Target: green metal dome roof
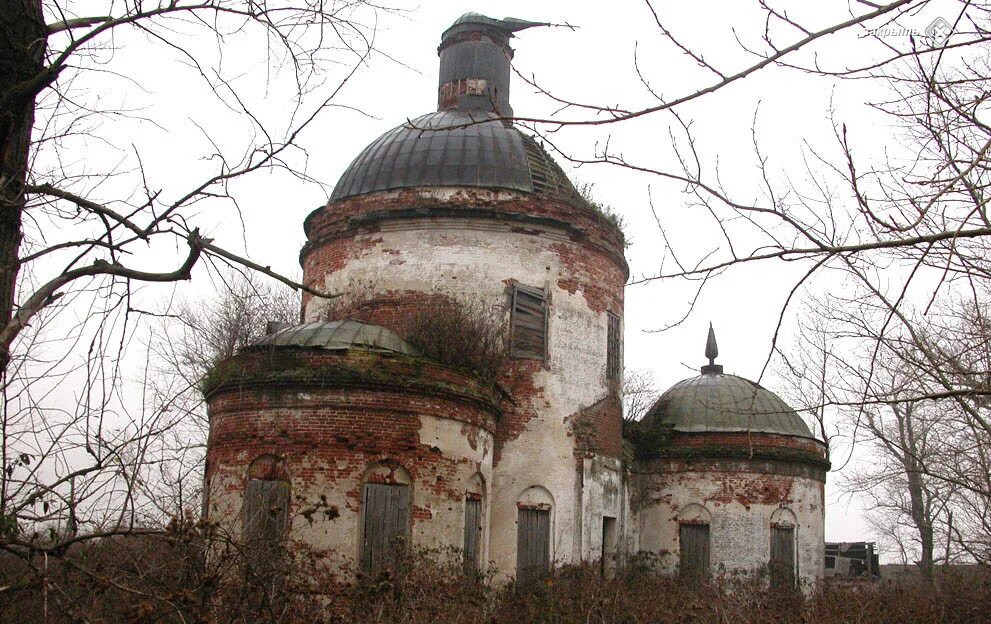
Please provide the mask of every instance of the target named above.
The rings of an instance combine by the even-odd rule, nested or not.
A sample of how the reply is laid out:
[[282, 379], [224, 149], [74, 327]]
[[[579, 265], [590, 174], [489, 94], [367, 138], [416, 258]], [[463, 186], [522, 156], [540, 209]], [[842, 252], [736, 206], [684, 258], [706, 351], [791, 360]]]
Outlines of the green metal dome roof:
[[705, 353], [710, 363], [702, 367], [702, 374], [679, 382], [667, 390], [653, 405], [645, 418], [656, 427], [670, 427], [675, 431], [689, 433], [726, 432], [750, 432], [779, 434], [815, 439], [810, 429], [799, 415], [777, 395], [756, 383], [741, 377], [723, 373], [723, 367], [714, 363], [718, 350], [713, 330], [710, 324]]
[[417, 355], [416, 350], [393, 332], [380, 326], [367, 324], [351, 320], [337, 320], [324, 322], [311, 322], [285, 328], [268, 335], [255, 342], [253, 346], [304, 347], [319, 348], [329, 350], [357, 350], [399, 353], [409, 355]]
[[707, 372], [701, 375], [678, 382], [664, 393], [654, 404], [647, 416], [655, 426], [670, 427], [676, 431], [690, 433], [719, 432], [750, 432], [769, 433], [814, 438], [810, 430], [800, 416], [777, 395], [756, 383], [740, 377], [719, 372]]

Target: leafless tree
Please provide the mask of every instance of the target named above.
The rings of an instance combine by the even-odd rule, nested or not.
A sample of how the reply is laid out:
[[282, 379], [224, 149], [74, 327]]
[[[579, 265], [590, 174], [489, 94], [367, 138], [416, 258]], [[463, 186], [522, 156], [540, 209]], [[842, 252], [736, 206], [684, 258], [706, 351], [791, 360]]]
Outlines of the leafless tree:
[[630, 423], [638, 421], [645, 416], [660, 395], [653, 375], [649, 370], [631, 369], [624, 370], [622, 394], [623, 398], [623, 417], [625, 422]]
[[[181, 378], [163, 385], [159, 361], [137, 357], [148, 319], [162, 316], [153, 306], [162, 291], [146, 291], [150, 285], [181, 282], [197, 275], [252, 271], [298, 290], [304, 286], [247, 256], [235, 227], [232, 240], [213, 240], [205, 231], [228, 237], [217, 221], [240, 223], [240, 181], [259, 173], [287, 175], [292, 179], [316, 183], [306, 172], [305, 133], [334, 108], [341, 88], [374, 51], [375, 22], [386, 9], [365, 0], [311, 2], [304, 0], [165, 0], [149, 2], [79, 2], [72, 0], [10, 0], [0, 11], [0, 384], [0, 551], [18, 558], [31, 573], [15, 585], [27, 590], [45, 588], [47, 564], [91, 540], [160, 531], [163, 512], [180, 510], [196, 494], [186, 491], [165, 502], [151, 491], [165, 482], [184, 487], [188, 475], [168, 472], [178, 466], [191, 470], [197, 461], [195, 445], [181, 444], [193, 405], [188, 392], [210, 354], [223, 354], [254, 335], [254, 323], [238, 324], [236, 337], [225, 342], [209, 314], [254, 313], [246, 298], [252, 288], [274, 292], [252, 280], [230, 284], [232, 310], [180, 310], [199, 318], [171, 333], [174, 363], [190, 364]], [[178, 129], [166, 110], [153, 109], [155, 95], [173, 88], [165, 76], [184, 71], [183, 89], [197, 96], [180, 115], [184, 126], [198, 129], [199, 137], [171, 162], [158, 158], [157, 143], [141, 142], [133, 130], [146, 127], [166, 135]], [[232, 142], [217, 126], [234, 123], [240, 128]], [[200, 342], [186, 341], [194, 330], [218, 330], [219, 335], [196, 334]]]
[[[665, 241], [666, 255], [657, 271], [633, 279], [635, 285], [662, 279], [691, 280], [700, 290], [724, 274], [778, 261], [801, 267], [779, 319], [767, 361], [771, 363], [783, 330], [802, 331], [790, 322], [812, 290], [831, 305], [817, 325], [829, 340], [813, 333], [785, 367], [801, 373], [813, 400], [804, 405], [823, 423], [830, 412], [850, 419], [849, 442], [867, 433], [878, 452], [900, 470], [907, 509], [925, 505], [927, 487], [940, 498], [962, 496], [961, 501], [979, 501], [970, 527], [979, 527], [986, 516], [986, 456], [983, 446], [991, 427], [986, 406], [991, 369], [983, 355], [988, 294], [991, 290], [991, 227], [987, 207], [991, 126], [987, 117], [991, 78], [991, 9], [985, 3], [908, 0], [821, 5], [812, 13], [803, 2], [752, 3], [753, 29], [733, 28], [741, 54], [721, 55], [680, 35], [664, 14], [648, 0], [642, 8], [671, 56], [686, 58], [698, 68], [696, 79], [669, 86], [656, 71], [669, 65], [664, 59], [646, 59], [638, 52], [636, 68], [647, 103], [580, 102], [534, 80], [530, 82], [561, 107], [553, 119], [524, 119], [554, 148], [558, 132], [607, 129], [627, 123], [658, 124], [669, 133], [674, 166], [627, 156], [613, 138], [597, 141], [594, 153], [563, 153], [573, 163], [609, 165], [640, 172], [655, 182], [678, 184], [697, 213], [710, 219], [711, 248], [686, 251], [684, 241], [700, 240], [695, 222], [687, 232], [660, 207], [654, 214]], [[753, 176], [732, 186], [724, 174], [726, 159], [701, 149], [692, 113], [699, 104], [739, 106], [729, 88], [774, 70], [827, 84], [867, 84], [870, 113], [895, 129], [884, 150], [876, 150], [877, 137], [861, 131], [825, 102], [831, 117], [832, 142], [802, 142], [800, 159], [768, 152], [757, 105], [749, 148], [756, 163]], [[912, 446], [897, 424], [928, 426], [934, 421], [967, 435], [929, 437], [939, 448]], [[980, 535], [962, 538], [959, 510], [945, 526], [961, 548], [980, 550]], [[933, 508], [930, 515], [909, 514], [920, 536], [942, 511]], [[882, 375], [890, 362], [911, 383], [892, 385], [893, 375]]]
[[[933, 307], [925, 318], [913, 318], [912, 333], [898, 325], [888, 329], [889, 308], [868, 293], [841, 298], [836, 294], [806, 311], [813, 320], [802, 324], [806, 332], [788, 361], [813, 361], [814, 367], [790, 366], [787, 373], [802, 387], [814, 389], [807, 394], [813, 409], [829, 413], [837, 436], [846, 443], [839, 457], [834, 452], [833, 461], [846, 468], [838, 479], [847, 490], [859, 494], [869, 514], [868, 519], [891, 551], [899, 553], [902, 560], [917, 562], [924, 579], [933, 580], [933, 566], [965, 559], [987, 561], [989, 537], [987, 515], [990, 502], [987, 473], [991, 437], [984, 427], [988, 416], [982, 392], [945, 393], [945, 378], [960, 375], [953, 385], [978, 390], [987, 369], [980, 361], [986, 360], [991, 337], [973, 315], [955, 304]], [[941, 365], [930, 367], [930, 357], [938, 352]], [[819, 331], [808, 331], [813, 324]]]
[[186, 299], [171, 303], [149, 328], [147, 343], [149, 370], [145, 390], [145, 401], [154, 408], [166, 410], [175, 424], [154, 441], [155, 466], [141, 483], [142, 493], [153, 507], [159, 521], [180, 515], [195, 507], [201, 496], [201, 481], [206, 443], [209, 427], [202, 391], [202, 382], [215, 365], [266, 334], [270, 323], [292, 325], [299, 321], [301, 303], [299, 293], [282, 283], [266, 279], [254, 273], [231, 269], [215, 276], [216, 291], [194, 300]]

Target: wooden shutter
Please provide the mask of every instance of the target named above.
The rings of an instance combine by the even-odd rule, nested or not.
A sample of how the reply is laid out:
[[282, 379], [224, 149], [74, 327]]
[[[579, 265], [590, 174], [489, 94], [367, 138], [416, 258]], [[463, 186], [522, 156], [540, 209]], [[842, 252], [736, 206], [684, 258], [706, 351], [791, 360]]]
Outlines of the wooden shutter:
[[710, 563], [710, 528], [708, 524], [681, 524], [679, 528], [680, 556], [680, 570], [683, 577], [693, 579], [701, 578], [708, 575]]
[[518, 512], [517, 577], [519, 583], [528, 583], [538, 578], [549, 570], [550, 538], [550, 510], [544, 509], [520, 508]]
[[245, 490], [244, 513], [244, 537], [246, 542], [262, 542], [275, 543], [281, 541], [285, 535], [288, 521], [289, 483], [284, 481], [249, 479]]
[[547, 327], [547, 304], [544, 289], [516, 285], [513, 290], [512, 312], [511, 323], [512, 327], [511, 338], [511, 349], [513, 356], [543, 359], [546, 355]]
[[794, 587], [795, 583], [794, 529], [789, 527], [771, 527], [770, 560], [770, 576], [772, 587]]
[[621, 367], [620, 322], [619, 317], [611, 313], [607, 313], [608, 326], [607, 331], [607, 379], [612, 380], [620, 379]]
[[479, 569], [482, 527], [481, 520], [481, 501], [477, 499], [465, 499], [464, 552], [464, 571], [473, 573]]
[[410, 488], [405, 485], [393, 485], [369, 483], [364, 485], [362, 503], [362, 532], [361, 571], [370, 576], [377, 576], [385, 567], [395, 570], [398, 557], [408, 542], [409, 532]]

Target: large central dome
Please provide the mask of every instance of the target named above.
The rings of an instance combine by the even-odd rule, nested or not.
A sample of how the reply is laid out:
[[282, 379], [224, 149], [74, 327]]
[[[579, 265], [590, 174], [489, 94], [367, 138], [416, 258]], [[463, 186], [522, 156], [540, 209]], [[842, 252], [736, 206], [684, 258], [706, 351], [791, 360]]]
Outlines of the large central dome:
[[532, 137], [525, 135], [508, 120], [514, 115], [509, 103], [510, 67], [513, 51], [508, 42], [516, 31], [541, 24], [510, 18], [499, 20], [468, 12], [460, 18], [443, 35], [439, 50], [440, 62], [438, 96], [438, 111], [415, 118], [385, 133], [362, 151], [343, 174], [331, 195], [331, 201], [374, 192], [419, 187], [474, 187], [525, 192], [571, 201], [582, 201], [573, 185], [553, 159]]
[[405, 123], [379, 137], [361, 152], [344, 173], [332, 193], [331, 201], [372, 192], [424, 186], [456, 186], [479, 187], [529, 192], [575, 200], [578, 194], [565, 174], [552, 158], [537, 142], [491, 112], [447, 110], [427, 114]]

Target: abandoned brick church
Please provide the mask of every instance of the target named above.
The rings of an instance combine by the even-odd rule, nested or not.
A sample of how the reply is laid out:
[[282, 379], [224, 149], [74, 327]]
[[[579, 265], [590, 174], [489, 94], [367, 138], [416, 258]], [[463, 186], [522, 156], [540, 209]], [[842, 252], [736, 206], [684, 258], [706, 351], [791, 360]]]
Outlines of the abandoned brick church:
[[[623, 432], [622, 405], [624, 284], [629, 277], [621, 231], [579, 193], [543, 147], [508, 121], [512, 33], [537, 24], [469, 13], [457, 20], [441, 37], [438, 110], [406, 122], [373, 141], [343, 173], [328, 203], [307, 216], [301, 260], [306, 285], [323, 292], [349, 293], [338, 300], [304, 296], [302, 324], [277, 330], [217, 368], [206, 390], [210, 420], [205, 501], [208, 517], [235, 535], [305, 544], [345, 569], [374, 573], [391, 564], [397, 545], [458, 549], [467, 568], [492, 570], [499, 579], [529, 579], [555, 565], [601, 561], [606, 572], [619, 560], [644, 552], [664, 570], [709, 573], [778, 570], [780, 579], [814, 581], [823, 575], [825, 448], [791, 407], [755, 383], [722, 372], [711, 332], [701, 373], [668, 389], [641, 422]], [[407, 319], [446, 310], [444, 303], [471, 301], [498, 317], [509, 351], [493, 380], [421, 352], [404, 339]]]

